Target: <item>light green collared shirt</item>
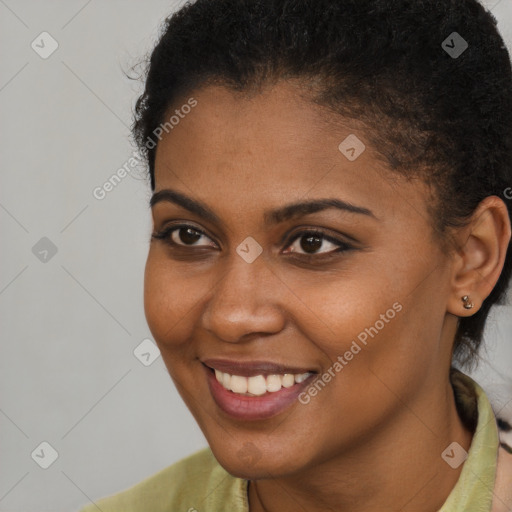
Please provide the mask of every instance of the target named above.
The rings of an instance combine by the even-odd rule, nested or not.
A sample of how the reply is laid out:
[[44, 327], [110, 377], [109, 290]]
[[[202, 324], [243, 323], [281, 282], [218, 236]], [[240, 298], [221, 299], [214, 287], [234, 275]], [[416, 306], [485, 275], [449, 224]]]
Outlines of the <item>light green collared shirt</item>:
[[[147, 478], [134, 486], [113, 496], [107, 497], [85, 507], [79, 512], [161, 512], [248, 512], [249, 508], [247, 495], [248, 481], [228, 474], [215, 459], [210, 449], [205, 448]], [[487, 396], [480, 386], [469, 377], [458, 372], [452, 382], [455, 393], [464, 394], [463, 388], [475, 391], [478, 419], [469, 451], [458, 480], [444, 504], [438, 512], [491, 512], [499, 441], [496, 419]], [[466, 408], [469, 416], [473, 415], [471, 400], [465, 402], [461, 400], [462, 407]], [[448, 458], [453, 454], [448, 450]]]

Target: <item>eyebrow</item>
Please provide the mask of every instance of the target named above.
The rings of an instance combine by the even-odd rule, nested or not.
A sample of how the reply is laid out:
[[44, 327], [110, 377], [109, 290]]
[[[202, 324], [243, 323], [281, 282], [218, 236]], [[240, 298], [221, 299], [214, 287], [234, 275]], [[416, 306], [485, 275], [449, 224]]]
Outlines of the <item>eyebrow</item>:
[[[301, 202], [293, 203], [264, 213], [264, 219], [266, 224], [277, 224], [298, 217], [333, 208], [346, 212], [364, 215], [370, 217], [376, 218], [372, 211], [364, 207], [357, 206], [345, 201], [334, 198], [324, 198]], [[221, 224], [221, 220], [211, 209], [197, 201], [182, 193], [169, 189], [163, 189], [153, 194], [149, 204], [151, 208], [158, 203], [163, 202], [170, 202], [176, 204], [189, 211], [213, 223]]]

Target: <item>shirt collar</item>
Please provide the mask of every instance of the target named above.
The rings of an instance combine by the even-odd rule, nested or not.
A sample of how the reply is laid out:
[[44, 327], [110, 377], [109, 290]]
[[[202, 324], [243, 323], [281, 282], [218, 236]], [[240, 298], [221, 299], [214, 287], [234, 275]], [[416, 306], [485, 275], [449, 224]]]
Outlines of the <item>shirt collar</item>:
[[[460, 415], [464, 418], [466, 423], [477, 417], [475, 429], [467, 457], [463, 465], [458, 481], [445, 502], [438, 512], [458, 512], [469, 509], [473, 512], [490, 512], [492, 505], [499, 441], [496, 419], [491, 405], [483, 389], [470, 377], [456, 370], [452, 370], [450, 377]], [[240, 479], [237, 495], [237, 503], [242, 512], [249, 512], [248, 501], [248, 481]]]
[[467, 417], [471, 417], [475, 411], [470, 410], [475, 407], [473, 401], [460, 399], [460, 396], [467, 393], [468, 389], [473, 390], [476, 403], [477, 424], [468, 453], [458, 480], [444, 504], [438, 512], [455, 512], [465, 510], [471, 510], [477, 512], [487, 512], [491, 511], [496, 473], [496, 466], [499, 441], [496, 420], [492, 407], [483, 389], [473, 380], [468, 376], [455, 370], [451, 376], [452, 385], [456, 396], [458, 405], [464, 408], [463, 414]]

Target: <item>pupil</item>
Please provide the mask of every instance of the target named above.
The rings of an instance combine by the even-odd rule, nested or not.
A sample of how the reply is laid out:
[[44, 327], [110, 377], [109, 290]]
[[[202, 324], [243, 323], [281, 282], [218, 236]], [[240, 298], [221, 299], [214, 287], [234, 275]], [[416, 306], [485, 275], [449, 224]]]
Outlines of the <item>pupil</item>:
[[309, 252], [313, 253], [321, 247], [322, 243], [322, 237], [315, 235], [310, 235], [308, 236], [303, 236], [301, 239], [301, 247], [305, 252]]
[[180, 228], [180, 237], [181, 241], [187, 244], [192, 244], [196, 242], [201, 236], [201, 234], [194, 230], [190, 228], [185, 228], [187, 229], [182, 228], [181, 230]]

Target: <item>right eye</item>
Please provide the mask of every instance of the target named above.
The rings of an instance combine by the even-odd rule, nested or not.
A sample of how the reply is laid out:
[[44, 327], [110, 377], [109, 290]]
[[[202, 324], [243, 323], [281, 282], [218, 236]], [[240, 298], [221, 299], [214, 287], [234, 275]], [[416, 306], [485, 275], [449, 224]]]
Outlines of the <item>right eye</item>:
[[[152, 234], [152, 238], [161, 240], [172, 246], [187, 247], [216, 247], [216, 244], [205, 233], [191, 225], [172, 225]], [[202, 239], [206, 240], [210, 240], [210, 243], [203, 244], [199, 243]]]

